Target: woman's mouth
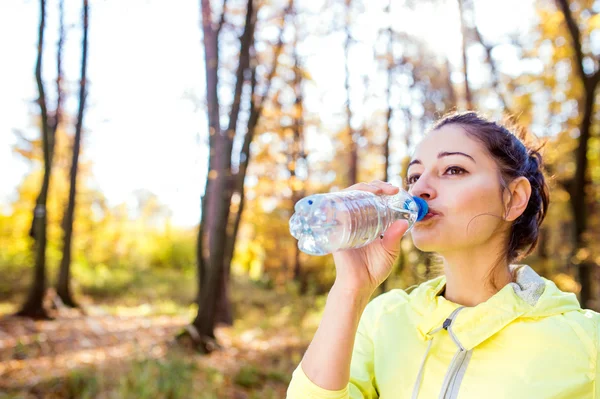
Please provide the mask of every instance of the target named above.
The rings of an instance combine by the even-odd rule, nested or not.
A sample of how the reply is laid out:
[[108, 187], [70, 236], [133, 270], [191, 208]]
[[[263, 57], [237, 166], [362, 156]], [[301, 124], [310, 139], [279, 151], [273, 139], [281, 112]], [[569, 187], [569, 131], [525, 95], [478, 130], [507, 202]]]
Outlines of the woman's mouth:
[[433, 218], [441, 216], [440, 215], [440, 213], [434, 210], [430, 209], [428, 213], [425, 215], [421, 221], [421, 222], [429, 220]]

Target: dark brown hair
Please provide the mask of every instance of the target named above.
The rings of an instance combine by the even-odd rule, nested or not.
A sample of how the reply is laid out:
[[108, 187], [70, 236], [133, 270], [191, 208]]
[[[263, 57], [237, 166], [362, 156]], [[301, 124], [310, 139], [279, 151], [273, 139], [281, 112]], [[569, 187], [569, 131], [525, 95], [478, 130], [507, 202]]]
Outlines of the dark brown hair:
[[500, 174], [500, 183], [503, 191], [507, 188], [509, 183], [516, 178], [523, 176], [531, 183], [531, 195], [526, 209], [512, 224], [507, 247], [505, 253], [501, 254], [510, 263], [520, 259], [529, 254], [535, 249], [538, 241], [540, 226], [547, 212], [549, 201], [549, 190], [543, 173], [542, 156], [540, 152], [541, 146], [535, 147], [531, 144], [532, 138], [525, 129], [510, 122], [499, 124], [486, 118], [475, 112], [451, 113], [438, 121], [431, 130], [437, 130], [444, 126], [453, 125], [460, 126], [467, 135], [481, 142], [498, 165]]

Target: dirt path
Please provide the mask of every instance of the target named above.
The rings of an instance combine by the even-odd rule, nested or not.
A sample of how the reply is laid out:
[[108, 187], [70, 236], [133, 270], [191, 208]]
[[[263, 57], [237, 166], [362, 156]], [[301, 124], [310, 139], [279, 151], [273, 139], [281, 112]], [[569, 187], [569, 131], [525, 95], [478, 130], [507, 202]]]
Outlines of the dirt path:
[[[76, 369], [89, 367], [98, 368], [113, 368], [133, 358], [162, 358], [172, 348], [173, 338], [189, 321], [189, 317], [184, 315], [166, 316], [117, 316], [104, 314], [84, 315], [74, 312], [50, 321], [34, 321], [22, 318], [6, 317], [0, 320], [0, 390], [25, 390], [55, 378], [64, 377]], [[256, 364], [266, 368], [275, 367], [288, 371], [304, 346], [291, 330], [282, 329], [267, 333], [257, 328], [234, 335], [230, 328], [219, 328], [216, 333], [222, 349], [208, 356], [190, 355], [201, 368], [215, 370], [230, 376], [235, 375], [243, 365]], [[245, 397], [242, 391], [231, 388], [226, 397]]]

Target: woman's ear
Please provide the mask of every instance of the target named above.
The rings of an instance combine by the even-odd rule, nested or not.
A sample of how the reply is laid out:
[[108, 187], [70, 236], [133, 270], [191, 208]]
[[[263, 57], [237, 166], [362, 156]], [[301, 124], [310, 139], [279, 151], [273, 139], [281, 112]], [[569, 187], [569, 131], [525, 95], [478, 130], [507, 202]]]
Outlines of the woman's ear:
[[526, 177], [521, 176], [513, 180], [508, 186], [508, 196], [505, 196], [505, 220], [510, 221], [516, 220], [525, 210], [528, 204], [531, 194], [531, 185], [529, 181]]

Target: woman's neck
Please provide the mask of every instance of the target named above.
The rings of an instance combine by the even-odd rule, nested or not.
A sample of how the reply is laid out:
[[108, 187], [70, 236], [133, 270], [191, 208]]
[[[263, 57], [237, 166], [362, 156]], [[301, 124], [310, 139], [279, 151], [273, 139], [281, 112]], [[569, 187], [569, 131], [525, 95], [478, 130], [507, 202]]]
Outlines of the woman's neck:
[[450, 301], [464, 306], [471, 307], [486, 301], [494, 295], [506, 285], [512, 281], [512, 275], [507, 262], [504, 260], [500, 263], [490, 255], [490, 250], [478, 251], [473, 249], [466, 253], [444, 254], [444, 270], [446, 278], [446, 286], [444, 292], [444, 297]]

